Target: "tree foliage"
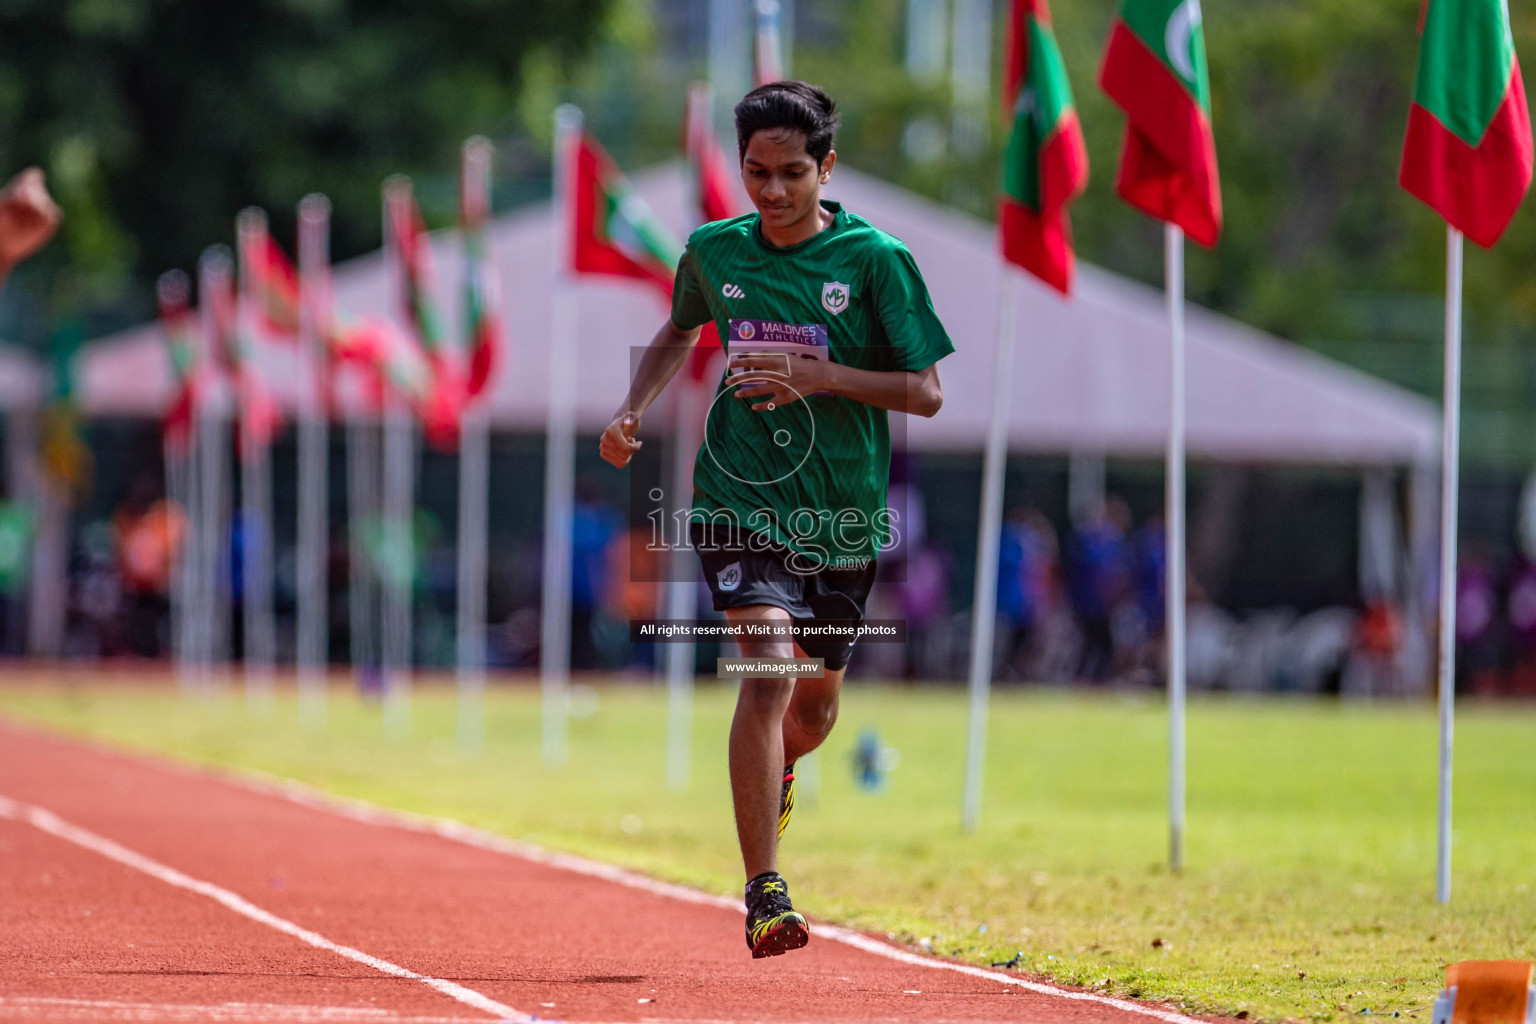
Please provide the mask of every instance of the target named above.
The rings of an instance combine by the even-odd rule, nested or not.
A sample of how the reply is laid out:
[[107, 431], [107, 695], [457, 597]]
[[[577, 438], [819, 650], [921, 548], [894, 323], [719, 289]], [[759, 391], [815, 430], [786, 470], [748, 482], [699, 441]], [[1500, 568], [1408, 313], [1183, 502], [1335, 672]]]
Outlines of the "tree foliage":
[[[6, 306], [76, 317], [93, 310], [125, 315], [147, 313], [148, 282], [168, 266], [190, 267], [206, 243], [232, 239], [234, 213], [252, 203], [272, 211], [275, 233], [291, 239], [293, 205], [308, 191], [326, 192], [335, 207], [334, 254], [347, 256], [379, 242], [379, 182], [390, 173], [453, 168], [458, 141], [471, 133], [500, 131], [515, 119], [525, 64], [531, 56], [568, 65], [588, 47], [610, 0], [248, 0], [238, 4], [199, 0], [5, 0], [0, 3], [0, 169], [41, 164], [66, 214], [65, 227], [47, 254], [15, 281]], [[42, 324], [15, 321], [6, 334], [39, 337]]]
[[[1418, 0], [1205, 0], [1204, 19], [1212, 77], [1213, 115], [1226, 217], [1222, 240], [1213, 252], [1189, 247], [1188, 286], [1191, 298], [1297, 340], [1386, 329], [1360, 310], [1359, 296], [1387, 293], [1436, 294], [1444, 289], [1443, 222], [1397, 186], [1397, 172], [1416, 61]], [[949, 152], [928, 160], [910, 160], [900, 145], [903, 126], [913, 115], [948, 122], [948, 83], [917, 88], [899, 66], [904, 4], [893, 0], [842, 0], [818, 8], [839, 26], [832, 45], [801, 52], [797, 68], [825, 85], [849, 110], [838, 149], [855, 165], [990, 217], [996, 193], [1003, 118], [995, 116], [990, 150], [969, 161]], [[1090, 151], [1090, 189], [1071, 211], [1081, 257], [1154, 284], [1161, 282], [1160, 227], [1120, 203], [1113, 190], [1124, 119], [1097, 88], [1097, 72], [1118, 0], [1058, 0], [1051, 9]], [[1495, 251], [1468, 253], [1467, 296], [1471, 340], [1486, 343], [1536, 332], [1536, 279], [1528, 273], [1536, 254], [1536, 220], [1527, 204]], [[1516, 47], [1536, 61], [1536, 13], [1514, 12]], [[995, 60], [1000, 62], [1007, 3], [995, 3]]]

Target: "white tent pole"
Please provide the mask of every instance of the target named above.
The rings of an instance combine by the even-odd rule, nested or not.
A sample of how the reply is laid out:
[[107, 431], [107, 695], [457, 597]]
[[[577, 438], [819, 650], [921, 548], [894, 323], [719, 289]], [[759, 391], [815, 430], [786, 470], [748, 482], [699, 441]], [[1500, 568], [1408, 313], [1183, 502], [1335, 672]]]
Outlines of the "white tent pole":
[[[398, 559], [405, 572], [404, 579], [383, 581], [383, 627], [380, 639], [384, 677], [384, 715], [386, 732], [398, 738], [410, 732], [412, 676], [412, 608], [415, 558], [413, 530], [416, 442], [413, 414], [398, 386], [386, 388], [383, 436], [383, 524], [389, 557]], [[386, 269], [386, 309], [404, 310], [402, 276], [405, 271], [399, 260], [400, 242], [395, 233], [397, 218], [392, 215], [393, 205], [412, 202], [411, 184], [408, 178], [396, 175], [385, 182], [383, 202], [384, 228], [384, 261]]]
[[555, 111], [554, 188], [554, 274], [550, 339], [550, 401], [547, 432], [541, 637], [541, 681], [543, 712], [543, 757], [547, 763], [558, 764], [566, 760], [571, 611], [572, 531], [574, 492], [577, 312], [568, 221], [572, 202], [575, 148], [579, 143], [583, 121], [580, 109], [564, 104]]
[[1184, 235], [1181, 228], [1169, 222], [1165, 227], [1166, 295], [1170, 329], [1170, 420], [1167, 451], [1166, 484], [1166, 633], [1168, 660], [1170, 866], [1174, 871], [1181, 870], [1184, 864], [1185, 806], [1185, 585], [1186, 581], [1185, 388], [1184, 270]]
[[244, 677], [247, 700], [257, 704], [268, 704], [273, 697], [274, 639], [272, 580], [273, 532], [269, 451], [256, 426], [259, 413], [253, 389], [260, 385], [261, 375], [255, 360], [257, 322], [254, 263], [267, 241], [267, 218], [263, 211], [248, 207], [237, 218], [239, 289], [237, 304], [237, 345], [242, 349], [239, 381], [242, 563], [244, 641], [243, 645]]
[[1439, 659], [1439, 750], [1437, 898], [1440, 903], [1450, 903], [1453, 724], [1455, 677], [1456, 585], [1458, 532], [1459, 444], [1463, 246], [1461, 231], [1447, 227], [1447, 283], [1445, 325], [1444, 409], [1443, 426]]
[[[487, 572], [489, 422], [486, 395], [462, 412], [459, 454], [459, 507], [457, 588], [457, 675], [459, 744], [465, 749], [478, 749], [484, 742], [485, 631]], [[482, 136], [467, 140], [462, 149], [461, 186], [464, 208], [460, 230], [484, 232], [484, 225], [489, 216], [493, 145]], [[479, 258], [489, 262], [488, 240]], [[496, 317], [498, 310], [485, 309], [482, 314]], [[482, 302], [494, 301], [490, 296], [482, 295]], [[465, 274], [472, 272], [466, 260]]]
[[299, 359], [304, 385], [300, 392], [299, 444], [298, 571], [296, 602], [296, 658], [300, 721], [307, 726], [316, 727], [324, 721], [329, 629], [327, 554], [328, 425], [324, 408], [324, 391], [327, 378], [324, 325], [331, 314], [329, 288], [329, 238], [330, 204], [323, 195], [310, 194], [300, 202], [298, 230], [299, 284]]
[[980, 528], [978, 538], [971, 645], [970, 706], [962, 828], [968, 833], [975, 832], [979, 819], [983, 778], [989, 703], [1004, 479], [1007, 456], [1007, 433], [1012, 384], [1017, 300], [1016, 271], [1005, 263], [1000, 272], [992, 412], [985, 452]]

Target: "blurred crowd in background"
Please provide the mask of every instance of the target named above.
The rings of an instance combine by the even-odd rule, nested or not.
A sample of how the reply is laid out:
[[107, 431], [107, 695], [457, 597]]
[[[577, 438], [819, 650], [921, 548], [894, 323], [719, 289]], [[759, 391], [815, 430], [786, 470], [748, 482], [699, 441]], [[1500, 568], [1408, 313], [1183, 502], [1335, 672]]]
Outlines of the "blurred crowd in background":
[[[999, 682], [1161, 688], [1164, 676], [1163, 622], [1166, 561], [1162, 520], [1155, 507], [1136, 518], [1129, 502], [1110, 493], [1075, 516], [1019, 500], [1007, 505], [998, 567], [994, 675]], [[1189, 679], [1191, 688], [1240, 692], [1269, 691], [1387, 697], [1430, 694], [1432, 636], [1413, 631], [1410, 613], [1391, 598], [1336, 600], [1339, 586], [1317, 590], [1315, 601], [1243, 609], [1218, 602], [1195, 572], [1189, 582]], [[172, 578], [188, 526], [182, 509], [167, 500], [153, 472], [131, 477], [106, 513], [81, 523], [71, 546], [65, 656], [78, 658], [169, 659]], [[918, 478], [898, 478], [891, 491], [891, 507], [906, 509], [906, 529], [881, 561], [881, 579], [870, 599], [869, 616], [906, 622], [907, 643], [864, 643], [850, 672], [867, 679], [961, 682], [969, 667], [971, 581], [959, 574], [974, 555], [974, 531], [934, 528]], [[630, 527], [621, 494], [605, 490], [600, 475], [583, 474], [573, 528], [571, 664], [576, 671], [615, 673], [644, 682], [661, 670], [659, 645], [630, 642], [630, 620], [659, 617], [663, 593], [645, 529]], [[1536, 561], [1513, 547], [1504, 557], [1475, 541], [1463, 551], [1458, 582], [1458, 689], [1478, 696], [1536, 696]], [[487, 660], [494, 670], [534, 670], [538, 667], [541, 536], [534, 529], [493, 538]], [[453, 665], [455, 558], [443, 517], [424, 509], [417, 523], [416, 659], [424, 669]], [[349, 547], [338, 530], [329, 558], [332, 660], [342, 664], [350, 657], [346, 605]], [[248, 531], [236, 520], [225, 562], [222, 600], [228, 603], [226, 655], [240, 655], [241, 564]], [[280, 661], [292, 655], [295, 575], [293, 543], [279, 535], [275, 556]], [[5, 598], [0, 621], [6, 654], [20, 654], [20, 603]], [[695, 654], [701, 672], [710, 672], [719, 647], [700, 643]], [[698, 583], [698, 616], [712, 617], [706, 588]], [[9, 547], [7, 516], [0, 510], [0, 555]], [[0, 587], [12, 589], [1, 556]]]

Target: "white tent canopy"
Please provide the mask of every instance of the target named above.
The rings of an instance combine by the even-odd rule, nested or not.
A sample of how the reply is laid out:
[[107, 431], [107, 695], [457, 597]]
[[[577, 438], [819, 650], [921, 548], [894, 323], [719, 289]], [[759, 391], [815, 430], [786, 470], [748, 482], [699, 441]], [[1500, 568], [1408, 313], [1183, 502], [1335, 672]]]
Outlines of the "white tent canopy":
[[[1438, 412], [1430, 401], [1215, 314], [1191, 306], [1188, 317], [1188, 445], [1192, 455], [1230, 460], [1360, 464], [1429, 464], [1438, 458]], [[1010, 446], [1015, 451], [1078, 452], [1154, 457], [1163, 451], [1168, 417], [1166, 318], [1161, 293], [1095, 267], [1080, 265], [1076, 297], [1068, 302], [1030, 280], [1021, 285]], [[839, 165], [828, 195], [908, 243], [930, 286], [936, 309], [958, 349], [940, 365], [946, 405], [934, 419], [908, 418], [907, 443], [916, 450], [979, 450], [988, 424], [1000, 265], [992, 226]], [[547, 413], [548, 351], [555, 223], [549, 203], [538, 203], [498, 219], [490, 237], [502, 280], [510, 343], [491, 395], [491, 420], [501, 429], [543, 430]], [[590, 433], [604, 428], [627, 391], [634, 348], [645, 345], [667, 313], [655, 290], [636, 282], [589, 277], [580, 287], [578, 428]], [[158, 416], [172, 393], [170, 367], [155, 324], [96, 342], [80, 355], [78, 397], [86, 414]], [[376, 252], [336, 266], [337, 304], [355, 313], [384, 313], [386, 296], [382, 257]], [[638, 175], [635, 186], [661, 217], [683, 234], [689, 219], [686, 175], [678, 163]], [[461, 256], [454, 231], [432, 235], [440, 299], [451, 323], [457, 319]], [[259, 354], [279, 398], [292, 401], [292, 352], [269, 346]]]

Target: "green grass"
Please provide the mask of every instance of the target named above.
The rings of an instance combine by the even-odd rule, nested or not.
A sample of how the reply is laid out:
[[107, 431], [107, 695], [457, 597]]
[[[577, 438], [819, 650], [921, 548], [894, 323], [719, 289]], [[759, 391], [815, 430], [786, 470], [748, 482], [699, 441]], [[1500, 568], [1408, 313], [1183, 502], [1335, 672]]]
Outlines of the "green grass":
[[[849, 686], [840, 723], [820, 756], [819, 786], [806, 785], [780, 857], [798, 904], [816, 914], [982, 964], [1021, 955], [1026, 970], [1112, 993], [1175, 1002], [1199, 1012], [1324, 1021], [1396, 1011], [1425, 1019], [1446, 963], [1466, 959], [1536, 956], [1536, 708], [1464, 706], [1458, 713], [1453, 903], [1443, 908], [1434, 900], [1436, 729], [1433, 708], [1275, 700], [1199, 700], [1189, 708], [1188, 869], [1175, 876], [1166, 869], [1165, 716], [1160, 702], [1145, 698], [1002, 692], [994, 698], [981, 828], [970, 837], [959, 829], [966, 711], [961, 690]], [[594, 713], [571, 723], [570, 762], [561, 769], [541, 764], [537, 689], [498, 688], [489, 696], [487, 748], [466, 754], [454, 742], [455, 707], [450, 690], [418, 688], [410, 738], [386, 740], [377, 708], [335, 691], [323, 731], [300, 730], [291, 696], [257, 712], [235, 696], [183, 700], [167, 689], [102, 684], [44, 684], [0, 687], [0, 713], [81, 735], [208, 764], [266, 771], [386, 805], [440, 815], [725, 894], [741, 884], [725, 769], [725, 739], [734, 693], [712, 686], [697, 695], [692, 786], [680, 795], [665, 788], [665, 699], [648, 687], [603, 686]], [[859, 790], [850, 771], [850, 751], [867, 725], [902, 756], [883, 793]]]

